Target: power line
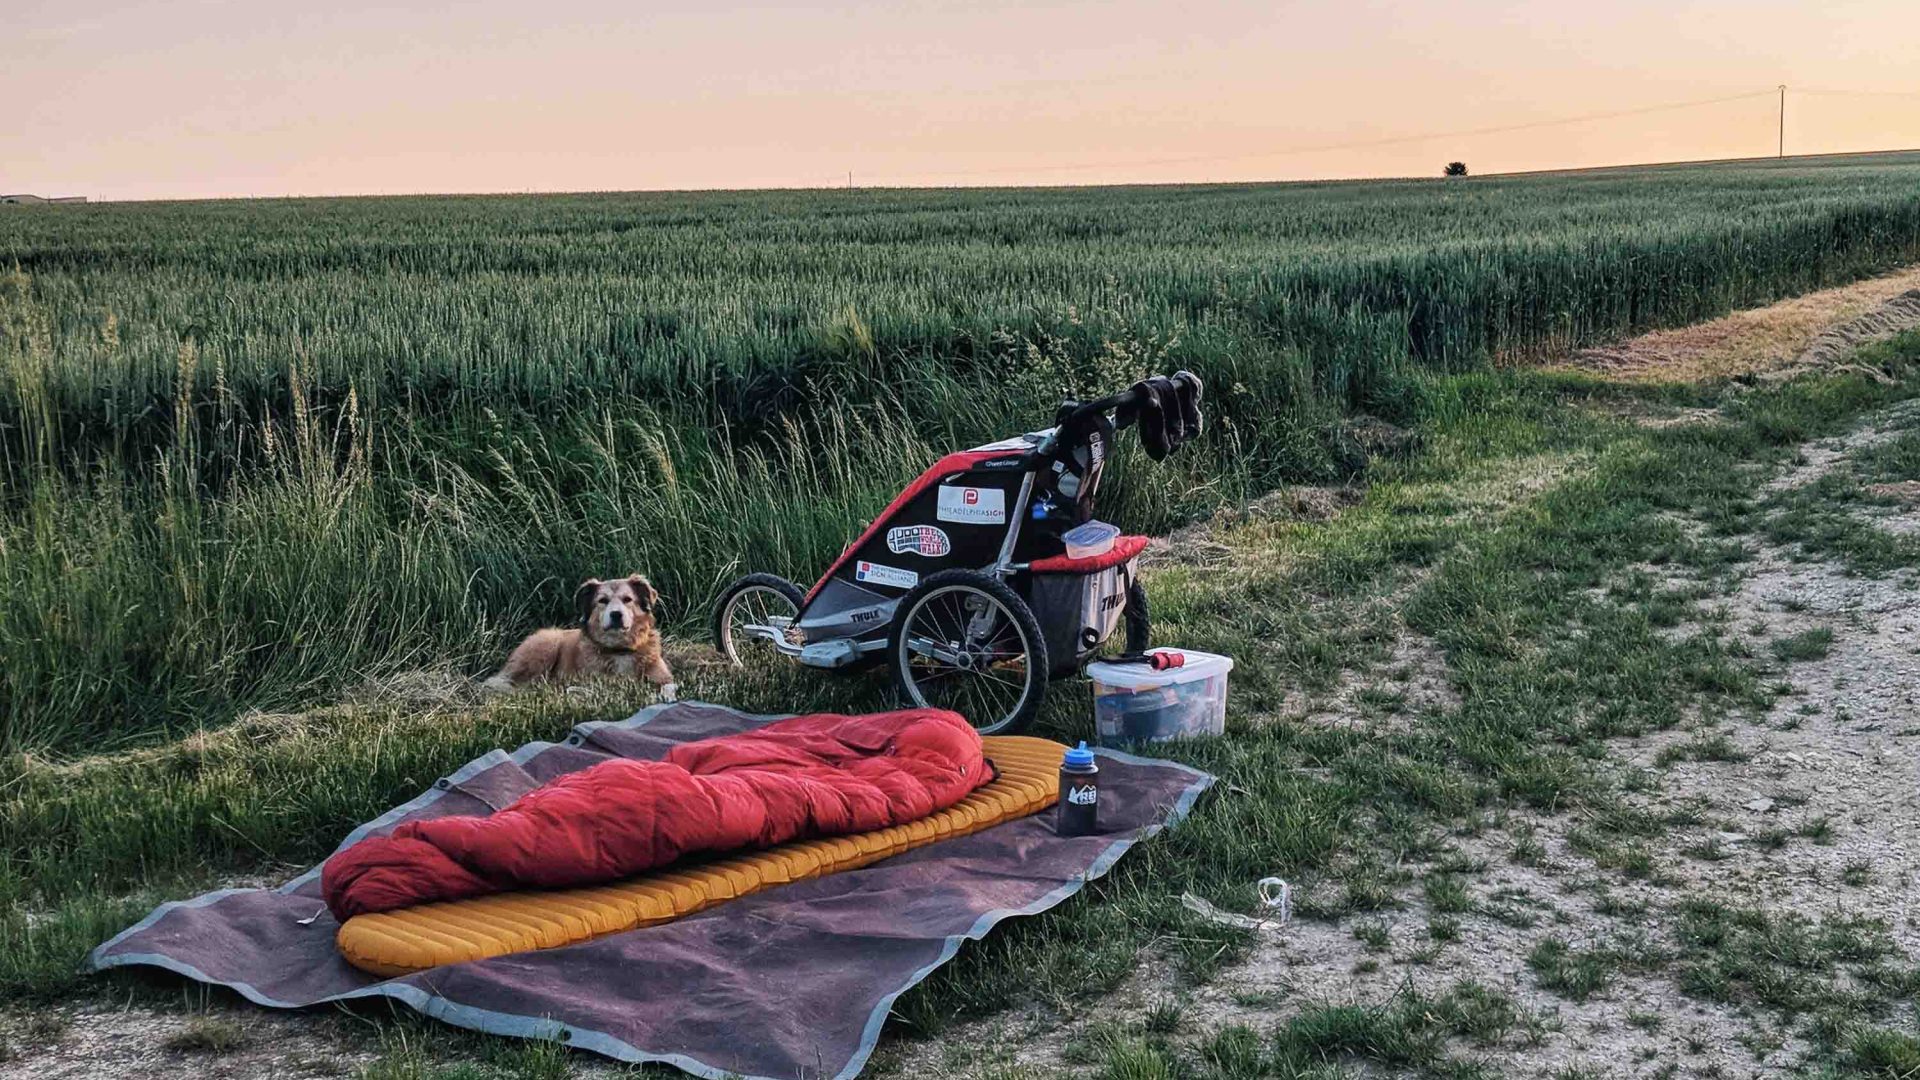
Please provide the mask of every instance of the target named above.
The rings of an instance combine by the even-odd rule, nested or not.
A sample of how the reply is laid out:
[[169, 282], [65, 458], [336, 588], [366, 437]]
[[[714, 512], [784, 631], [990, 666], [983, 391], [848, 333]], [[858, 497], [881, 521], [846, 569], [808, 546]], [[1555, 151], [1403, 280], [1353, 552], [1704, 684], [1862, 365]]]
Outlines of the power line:
[[1137, 168], [1274, 158], [1456, 138], [1465, 138], [1603, 121], [1774, 96], [1777, 87], [1733, 95], [1577, 116], [1461, 130], [1312, 145], [1276, 150], [1224, 155], [1209, 155], [1127, 161], [1021, 166], [952, 170], [907, 175], [957, 176], [1076, 171], [1110, 168]]
[[1810, 88], [1796, 88], [1795, 93], [1825, 96], [1872, 97], [1888, 97], [1920, 100], [1920, 91], [1849, 90]]
[[[924, 177], [955, 177], [1066, 172], [1100, 169], [1125, 169], [1266, 159], [1448, 139], [1476, 137], [1582, 124], [1704, 107], [1778, 95], [1777, 156], [1784, 157], [1784, 119], [1788, 87], [1780, 85], [1769, 89], [1716, 97], [1560, 118], [1425, 134], [1415, 134], [1222, 155], [1199, 155], [1152, 159], [925, 171], [913, 173], [882, 175], [882, 179]], [[1792, 93], [1799, 95], [1902, 98], [1920, 100], [1920, 91], [1855, 90], [1794, 87]]]

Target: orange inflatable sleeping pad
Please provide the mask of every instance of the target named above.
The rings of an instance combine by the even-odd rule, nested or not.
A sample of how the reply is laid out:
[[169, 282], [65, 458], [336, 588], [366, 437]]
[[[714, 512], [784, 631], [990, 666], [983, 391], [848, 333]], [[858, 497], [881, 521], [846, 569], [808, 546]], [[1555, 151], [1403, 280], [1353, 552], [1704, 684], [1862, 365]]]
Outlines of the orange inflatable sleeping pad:
[[773, 886], [857, 868], [939, 840], [960, 836], [1043, 810], [1057, 801], [1057, 773], [1067, 747], [1048, 740], [1018, 736], [985, 736], [985, 751], [998, 770], [996, 778], [951, 807], [914, 822], [870, 832], [801, 841], [648, 872], [622, 882], [568, 889], [519, 891], [355, 916], [339, 928], [336, 941], [342, 956], [357, 968], [382, 977], [394, 977], [444, 965], [578, 943], [596, 937], [667, 922]]

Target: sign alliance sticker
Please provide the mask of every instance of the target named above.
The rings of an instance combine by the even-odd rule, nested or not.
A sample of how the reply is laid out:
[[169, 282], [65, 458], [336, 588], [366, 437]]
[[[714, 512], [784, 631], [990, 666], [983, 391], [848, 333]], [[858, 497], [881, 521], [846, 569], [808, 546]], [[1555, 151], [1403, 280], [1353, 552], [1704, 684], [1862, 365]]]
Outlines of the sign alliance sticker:
[[919, 578], [916, 572], [863, 560], [857, 561], [855, 577], [858, 581], [905, 589], [911, 589], [918, 584]]
[[887, 534], [888, 549], [894, 553], [912, 553], [925, 557], [938, 557], [947, 555], [951, 550], [950, 539], [945, 531], [935, 526], [921, 526], [893, 527]]
[[1006, 493], [1003, 489], [956, 486], [944, 486], [938, 489], [937, 519], [941, 521], [981, 525], [1002, 524], [1006, 523]]

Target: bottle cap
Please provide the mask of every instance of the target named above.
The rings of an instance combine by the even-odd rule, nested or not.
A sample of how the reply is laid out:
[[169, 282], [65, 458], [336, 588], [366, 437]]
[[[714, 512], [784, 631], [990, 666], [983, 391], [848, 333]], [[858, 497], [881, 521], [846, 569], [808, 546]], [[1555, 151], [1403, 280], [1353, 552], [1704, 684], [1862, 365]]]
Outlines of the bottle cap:
[[1094, 753], [1087, 746], [1083, 739], [1076, 748], [1069, 749], [1066, 753], [1064, 759], [1064, 765], [1073, 768], [1084, 768], [1094, 766]]

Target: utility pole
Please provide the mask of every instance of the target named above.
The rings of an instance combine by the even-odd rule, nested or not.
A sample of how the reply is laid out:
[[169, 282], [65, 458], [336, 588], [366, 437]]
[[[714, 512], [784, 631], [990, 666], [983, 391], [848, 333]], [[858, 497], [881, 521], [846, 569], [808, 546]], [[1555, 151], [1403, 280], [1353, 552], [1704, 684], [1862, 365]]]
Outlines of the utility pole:
[[1784, 158], [1784, 125], [1785, 95], [1787, 88], [1785, 84], [1780, 84], [1778, 88], [1779, 94], [1779, 117], [1778, 156]]
[[851, 170], [849, 169], [847, 185], [849, 191], [853, 190], [853, 175]]

